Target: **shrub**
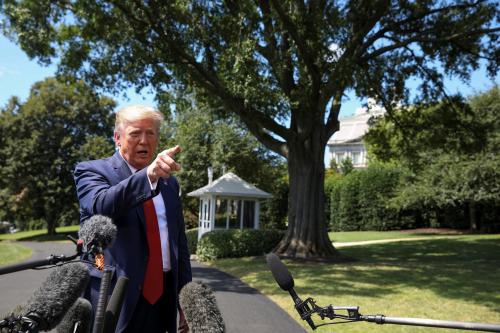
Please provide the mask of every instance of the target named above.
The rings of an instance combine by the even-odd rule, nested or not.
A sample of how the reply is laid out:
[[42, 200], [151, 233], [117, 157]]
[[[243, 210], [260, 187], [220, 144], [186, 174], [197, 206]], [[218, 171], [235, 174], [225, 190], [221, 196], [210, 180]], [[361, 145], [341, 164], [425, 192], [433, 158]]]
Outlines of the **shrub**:
[[186, 235], [187, 239], [188, 247], [190, 254], [195, 254], [196, 252], [198, 241], [198, 228], [194, 228], [186, 231]]
[[283, 236], [284, 231], [278, 230], [260, 230], [248, 229], [238, 230], [216, 230], [204, 234], [198, 243], [197, 250], [198, 260], [203, 261], [213, 260], [218, 258], [237, 257], [251, 256], [260, 255], [269, 252], [276, 246]]
[[407, 216], [404, 216], [399, 210], [389, 204], [391, 198], [393, 197], [400, 180], [400, 170], [394, 167], [376, 166], [371, 166], [365, 169], [353, 171], [340, 180], [336, 181], [335, 185], [331, 187], [330, 198], [330, 225], [332, 230], [339, 231], [372, 230], [391, 230], [408, 228], [413, 221]]
[[[332, 193], [339, 183], [342, 178], [342, 174], [338, 173], [335, 169], [327, 169], [325, 175], [324, 187], [325, 199], [325, 210], [326, 220], [327, 226], [331, 227], [331, 203]], [[333, 163], [336, 160], [332, 159]]]

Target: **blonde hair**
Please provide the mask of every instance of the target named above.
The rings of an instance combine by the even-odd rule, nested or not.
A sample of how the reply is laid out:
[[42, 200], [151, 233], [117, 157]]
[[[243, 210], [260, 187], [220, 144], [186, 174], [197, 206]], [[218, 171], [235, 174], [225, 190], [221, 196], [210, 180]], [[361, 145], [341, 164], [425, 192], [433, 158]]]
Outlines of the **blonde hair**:
[[132, 105], [121, 108], [116, 114], [115, 123], [115, 132], [120, 132], [126, 124], [135, 121], [139, 120], [150, 119], [154, 121], [156, 125], [157, 132], [159, 132], [160, 127], [164, 119], [164, 117], [162, 113], [152, 107], [148, 106], [140, 105]]

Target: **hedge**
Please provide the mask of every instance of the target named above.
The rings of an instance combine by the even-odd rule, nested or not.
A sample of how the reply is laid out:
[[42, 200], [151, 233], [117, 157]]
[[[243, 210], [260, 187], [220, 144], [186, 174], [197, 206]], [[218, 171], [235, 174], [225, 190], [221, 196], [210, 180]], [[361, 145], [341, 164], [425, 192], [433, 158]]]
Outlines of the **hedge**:
[[188, 247], [190, 254], [195, 254], [196, 252], [198, 241], [198, 228], [194, 228], [186, 230], [186, 235], [187, 239]]
[[270, 252], [279, 242], [284, 234], [283, 230], [275, 230], [236, 229], [232, 230], [214, 230], [203, 235], [198, 244], [196, 252], [200, 261], [207, 261], [220, 258], [237, 257], [252, 256], [261, 255]]
[[356, 170], [346, 175], [341, 179], [337, 180], [331, 188], [330, 197], [330, 228], [335, 231], [380, 230], [391, 230], [408, 228], [413, 222], [404, 216], [394, 207], [389, 204], [399, 183], [401, 173], [399, 169], [393, 167], [377, 166], [371, 166], [365, 169]]

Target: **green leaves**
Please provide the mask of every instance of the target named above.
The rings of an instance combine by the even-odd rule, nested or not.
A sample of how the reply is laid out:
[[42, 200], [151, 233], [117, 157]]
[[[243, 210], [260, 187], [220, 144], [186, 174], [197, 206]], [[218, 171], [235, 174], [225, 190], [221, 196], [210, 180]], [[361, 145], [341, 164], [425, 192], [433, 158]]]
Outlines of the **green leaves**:
[[52, 232], [57, 224], [73, 224], [78, 222], [78, 209], [72, 173], [75, 164], [79, 161], [109, 156], [114, 149], [111, 141], [112, 125], [112, 113], [115, 103], [107, 98], [101, 98], [82, 82], [64, 83], [54, 78], [50, 78], [33, 85], [30, 95], [25, 103], [19, 103], [14, 100], [0, 112], [0, 131], [2, 135], [0, 142], [0, 185], [3, 189], [1, 196], [7, 201], [5, 205], [0, 206], [1, 214], [11, 221], [15, 221], [20, 229], [28, 228], [31, 220], [43, 220]]
[[[369, 144], [370, 150], [379, 160], [395, 162], [405, 167], [410, 171], [395, 197], [391, 201], [394, 205], [403, 209], [416, 209], [424, 216], [426, 211], [434, 210], [439, 215], [449, 215], [449, 209], [467, 216], [471, 226], [477, 227], [476, 215], [482, 219], [482, 228], [495, 223], [495, 212], [500, 203], [500, 160], [499, 156], [500, 136], [500, 89], [496, 87], [489, 91], [471, 98], [468, 104], [452, 104], [445, 102], [425, 108], [416, 107], [398, 112], [391, 118], [387, 117], [376, 124], [369, 132], [365, 138]], [[463, 215], [450, 224], [456, 226], [462, 226]], [[475, 209], [475, 213], [470, 213], [470, 209]]]

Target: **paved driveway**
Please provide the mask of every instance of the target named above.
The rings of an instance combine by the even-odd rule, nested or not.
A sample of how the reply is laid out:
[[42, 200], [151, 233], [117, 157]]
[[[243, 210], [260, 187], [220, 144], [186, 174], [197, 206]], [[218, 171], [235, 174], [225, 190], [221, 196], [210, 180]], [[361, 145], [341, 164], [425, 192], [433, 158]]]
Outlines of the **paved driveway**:
[[[283, 333], [304, 332], [306, 331], [274, 303], [254, 289], [248, 286], [237, 279], [225, 273], [193, 261], [192, 262], [194, 280], [200, 281], [210, 286], [215, 292], [217, 301], [225, 322], [228, 333]], [[16, 305], [27, 301], [34, 291], [50, 273], [50, 269], [46, 270], [29, 270], [12, 273], [0, 276], [0, 314], [5, 314], [12, 310]], [[71, 255], [74, 251], [74, 246], [68, 242], [20, 242], [19, 244], [32, 248], [34, 253], [30, 260], [47, 258], [50, 254], [60, 254]]]

